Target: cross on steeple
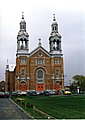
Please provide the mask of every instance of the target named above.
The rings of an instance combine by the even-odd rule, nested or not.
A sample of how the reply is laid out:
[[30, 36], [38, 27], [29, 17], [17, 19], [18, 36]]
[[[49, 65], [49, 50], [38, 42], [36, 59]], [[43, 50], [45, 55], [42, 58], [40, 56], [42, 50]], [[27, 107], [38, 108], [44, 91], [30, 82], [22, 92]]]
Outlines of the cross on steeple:
[[6, 70], [9, 70], [8, 59], [7, 60]]
[[41, 38], [39, 38], [39, 42], [38, 45], [41, 46]]
[[55, 16], [55, 14], [53, 14], [53, 21], [56, 21]]
[[7, 65], [8, 63], [8, 58], [7, 60]]
[[24, 19], [24, 12], [22, 12], [22, 19]]

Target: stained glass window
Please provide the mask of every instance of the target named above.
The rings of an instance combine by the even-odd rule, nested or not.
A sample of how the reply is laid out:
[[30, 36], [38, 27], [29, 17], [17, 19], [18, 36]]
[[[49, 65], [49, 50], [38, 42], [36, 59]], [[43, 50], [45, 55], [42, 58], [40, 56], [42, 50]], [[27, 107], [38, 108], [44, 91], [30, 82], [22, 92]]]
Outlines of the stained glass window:
[[40, 70], [38, 72], [38, 78], [43, 78], [43, 72], [44, 71]]

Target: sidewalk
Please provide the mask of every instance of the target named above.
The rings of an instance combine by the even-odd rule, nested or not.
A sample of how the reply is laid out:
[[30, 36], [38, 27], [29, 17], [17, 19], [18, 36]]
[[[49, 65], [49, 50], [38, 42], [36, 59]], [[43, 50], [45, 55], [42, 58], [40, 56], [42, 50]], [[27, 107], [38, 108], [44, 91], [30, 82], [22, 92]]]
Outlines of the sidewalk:
[[4, 98], [0, 98], [0, 120], [11, 119], [23, 119], [21, 120], [26, 119], [31, 119], [28, 115], [23, 112], [18, 106], [14, 104], [8, 99]]

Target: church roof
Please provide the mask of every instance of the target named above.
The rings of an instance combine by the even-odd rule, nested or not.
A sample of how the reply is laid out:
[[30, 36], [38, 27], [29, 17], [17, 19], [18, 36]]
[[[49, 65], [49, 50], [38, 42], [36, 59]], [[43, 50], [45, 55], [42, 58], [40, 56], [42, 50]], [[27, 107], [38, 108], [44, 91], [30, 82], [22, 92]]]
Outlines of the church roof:
[[30, 56], [34, 55], [37, 51], [42, 50], [46, 55], [50, 57], [50, 53], [45, 49], [41, 46], [38, 46], [37, 48], [33, 50], [30, 54]]

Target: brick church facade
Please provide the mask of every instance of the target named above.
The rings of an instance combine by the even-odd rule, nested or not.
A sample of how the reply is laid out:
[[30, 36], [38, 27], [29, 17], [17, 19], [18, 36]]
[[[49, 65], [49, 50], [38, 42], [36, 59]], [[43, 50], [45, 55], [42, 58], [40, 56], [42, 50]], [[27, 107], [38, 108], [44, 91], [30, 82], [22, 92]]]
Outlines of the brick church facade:
[[5, 91], [25, 91], [34, 90], [38, 91], [51, 90], [60, 90], [64, 89], [64, 70], [63, 57], [61, 45], [61, 36], [58, 31], [58, 25], [56, 21], [55, 16], [53, 17], [53, 21], [51, 25], [51, 33], [49, 37], [49, 52], [43, 48], [41, 43], [41, 39], [39, 39], [38, 47], [31, 52], [29, 54], [29, 35], [26, 30], [26, 23], [24, 19], [24, 15], [22, 15], [22, 19], [20, 23], [20, 29], [17, 36], [17, 46], [16, 59], [16, 63], [15, 67], [12, 68], [14, 69], [10, 69], [10, 65], [7, 63], [6, 68], [5, 79], [6, 83], [6, 87]]

